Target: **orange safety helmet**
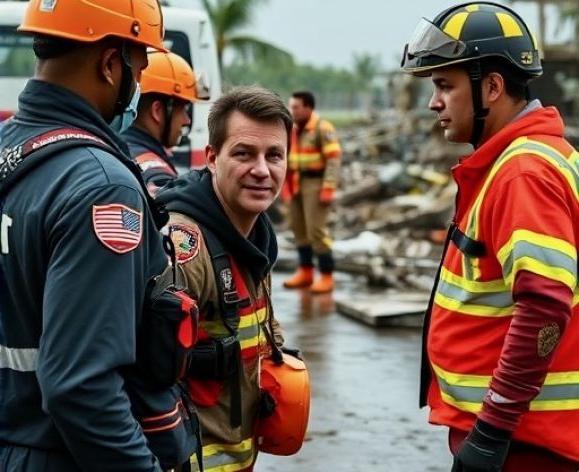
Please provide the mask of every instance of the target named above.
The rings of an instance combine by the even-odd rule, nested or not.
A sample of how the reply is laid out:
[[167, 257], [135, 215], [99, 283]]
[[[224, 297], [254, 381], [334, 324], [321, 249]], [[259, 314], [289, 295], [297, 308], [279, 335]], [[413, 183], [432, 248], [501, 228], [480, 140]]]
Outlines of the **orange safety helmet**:
[[153, 51], [148, 54], [148, 66], [143, 70], [140, 83], [142, 94], [152, 93], [156, 93], [191, 102], [199, 100], [196, 75], [185, 59], [174, 53]]
[[259, 419], [256, 434], [259, 451], [270, 454], [286, 456], [297, 453], [303, 444], [309, 418], [310, 402], [310, 388], [309, 375], [304, 362], [290, 355], [283, 353], [283, 363], [277, 363], [271, 358], [263, 359], [261, 365], [261, 388], [269, 394], [275, 403], [275, 408], [269, 416]]
[[84, 42], [96, 42], [108, 36], [118, 37], [159, 50], [166, 51], [163, 43], [164, 29], [162, 12], [158, 0], [30, 0], [22, 22], [18, 29], [19, 31], [46, 35]]

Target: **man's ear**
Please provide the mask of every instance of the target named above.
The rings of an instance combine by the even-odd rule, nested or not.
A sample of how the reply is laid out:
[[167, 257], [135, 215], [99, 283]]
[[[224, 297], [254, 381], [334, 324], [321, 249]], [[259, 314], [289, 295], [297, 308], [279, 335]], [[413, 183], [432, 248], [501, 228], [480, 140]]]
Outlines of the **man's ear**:
[[207, 167], [211, 173], [211, 174], [215, 175], [217, 154], [214, 149], [211, 145], [207, 145], [205, 148], [206, 163]]
[[490, 104], [495, 103], [500, 97], [506, 93], [505, 87], [505, 83], [504, 79], [501, 74], [495, 72], [491, 72], [484, 80], [484, 89], [486, 92], [487, 103]]
[[156, 124], [160, 125], [163, 120], [163, 118], [165, 114], [165, 107], [164, 103], [160, 100], [154, 100], [151, 104], [150, 108], [150, 112], [151, 116], [155, 122]]
[[120, 68], [120, 55], [118, 49], [114, 48], [107, 48], [102, 51], [98, 64], [99, 71], [99, 76], [103, 78], [108, 83], [113, 86], [120, 80], [121, 69]]

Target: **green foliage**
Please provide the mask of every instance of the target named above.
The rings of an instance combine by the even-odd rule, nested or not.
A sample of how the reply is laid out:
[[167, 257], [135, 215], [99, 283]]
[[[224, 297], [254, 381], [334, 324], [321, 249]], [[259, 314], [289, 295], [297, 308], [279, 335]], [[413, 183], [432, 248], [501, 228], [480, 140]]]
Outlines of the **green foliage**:
[[352, 109], [367, 108], [371, 104], [381, 99], [384, 92], [381, 82], [376, 80], [382, 73], [378, 59], [368, 54], [354, 55], [352, 70], [327, 66], [318, 67], [310, 64], [300, 64], [278, 58], [270, 60], [257, 60], [253, 61], [245, 60], [239, 57], [231, 64], [225, 67], [224, 73], [226, 87], [255, 84], [263, 86], [276, 92], [286, 100], [293, 91], [305, 89], [311, 91], [315, 94], [319, 109]]
[[216, 39], [218, 58], [220, 68], [223, 72], [223, 54], [227, 48], [234, 50], [242, 57], [246, 59], [255, 59], [268, 60], [275, 58], [291, 62], [292, 58], [288, 52], [272, 44], [257, 38], [242, 33], [251, 23], [256, 7], [268, 0], [203, 0], [203, 4], [211, 21]]

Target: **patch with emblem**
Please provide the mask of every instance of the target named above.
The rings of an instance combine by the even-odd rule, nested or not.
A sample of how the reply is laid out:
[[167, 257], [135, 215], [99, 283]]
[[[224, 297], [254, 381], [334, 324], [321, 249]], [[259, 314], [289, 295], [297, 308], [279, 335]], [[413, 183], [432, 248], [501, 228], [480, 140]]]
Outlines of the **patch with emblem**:
[[183, 264], [193, 259], [198, 255], [199, 249], [199, 232], [196, 230], [186, 226], [178, 224], [174, 224], [169, 226], [169, 233], [175, 247], [177, 262]]
[[324, 140], [327, 142], [334, 142], [338, 140], [337, 133], [334, 131], [336, 130], [329, 129], [331, 130], [326, 130], [324, 133]]
[[224, 290], [229, 291], [232, 289], [233, 283], [232, 285], [233, 280], [232, 273], [230, 269], [226, 268], [221, 271], [220, 275], [222, 282]]
[[533, 52], [531, 51], [523, 51], [525, 52], [521, 52], [521, 63], [525, 65], [531, 65], [533, 62]]
[[540, 330], [538, 334], [538, 353], [539, 357], [543, 358], [549, 355], [554, 349], [557, 345], [560, 339], [560, 330], [559, 326], [555, 323], [551, 323]]
[[119, 254], [123, 254], [131, 251], [138, 247], [142, 238], [142, 213], [121, 204], [110, 204], [106, 205], [93, 205], [93, 229], [97, 237], [105, 247]]

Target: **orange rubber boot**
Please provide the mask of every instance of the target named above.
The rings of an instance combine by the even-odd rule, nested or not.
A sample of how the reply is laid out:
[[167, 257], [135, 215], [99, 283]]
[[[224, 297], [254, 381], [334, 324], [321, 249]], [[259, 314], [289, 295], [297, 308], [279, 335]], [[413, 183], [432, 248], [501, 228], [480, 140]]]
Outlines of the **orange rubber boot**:
[[334, 288], [334, 281], [332, 273], [321, 273], [319, 278], [317, 278], [315, 282], [311, 285], [310, 290], [312, 293], [317, 294], [332, 292]]
[[313, 282], [313, 266], [299, 266], [297, 270], [292, 277], [284, 281], [283, 285], [286, 288], [294, 289], [292, 288], [300, 288], [309, 287]]

